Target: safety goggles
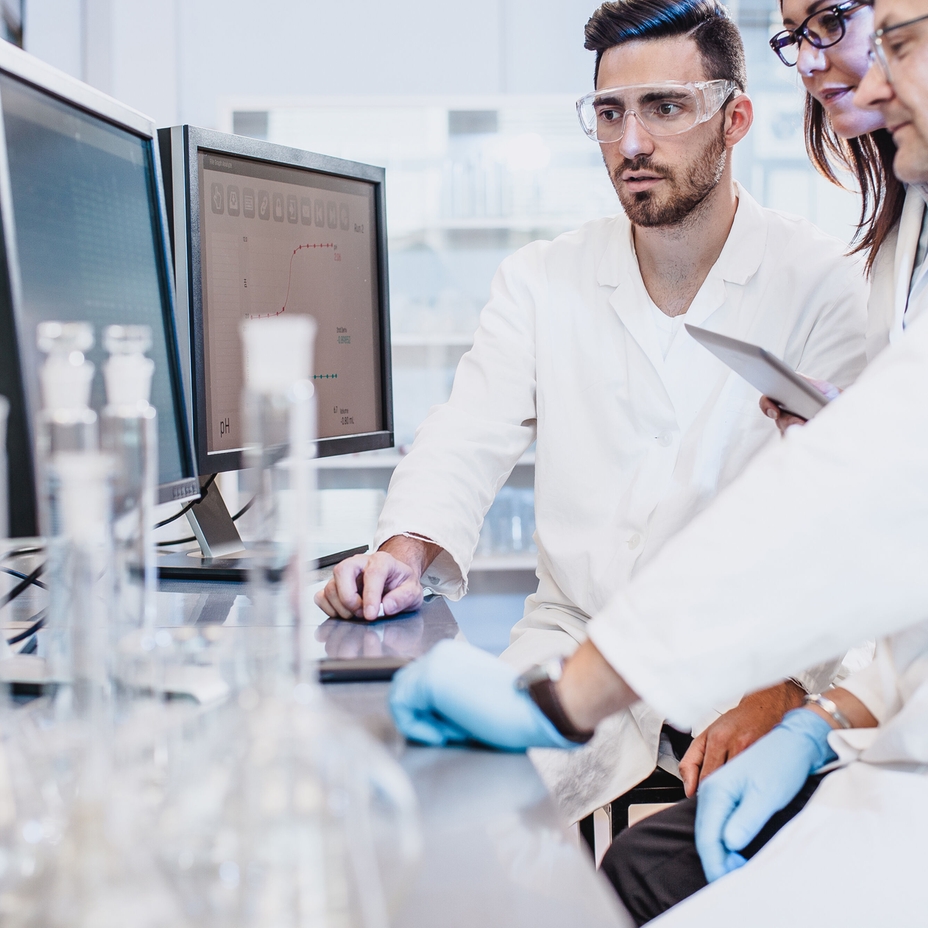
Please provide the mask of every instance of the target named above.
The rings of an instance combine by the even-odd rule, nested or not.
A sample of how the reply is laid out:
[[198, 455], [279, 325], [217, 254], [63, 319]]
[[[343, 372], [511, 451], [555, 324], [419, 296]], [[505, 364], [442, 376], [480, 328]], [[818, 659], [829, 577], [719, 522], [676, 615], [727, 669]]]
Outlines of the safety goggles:
[[695, 82], [670, 81], [610, 88], [588, 94], [577, 101], [577, 111], [583, 130], [593, 140], [606, 143], [618, 141], [624, 136], [628, 117], [634, 115], [642, 127], [652, 136], [671, 136], [685, 132], [713, 117], [730, 97], [739, 93], [736, 83], [727, 79]]
[[859, 0], [847, 0], [845, 2], [819, 10], [807, 18], [794, 30], [785, 29], [775, 34], [769, 41], [770, 46], [786, 66], [791, 67], [797, 64], [802, 40], [816, 48], [821, 49], [832, 47], [842, 40], [846, 33], [848, 18], [860, 9], [872, 3]]

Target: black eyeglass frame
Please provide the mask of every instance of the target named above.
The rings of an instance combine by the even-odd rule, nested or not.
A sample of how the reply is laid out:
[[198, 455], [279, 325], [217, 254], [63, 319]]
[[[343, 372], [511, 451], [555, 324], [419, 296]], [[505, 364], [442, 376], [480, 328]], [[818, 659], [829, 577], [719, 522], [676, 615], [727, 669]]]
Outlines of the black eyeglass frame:
[[[847, 27], [847, 17], [863, 7], [872, 6], [871, 0], [844, 0], [844, 2], [820, 9], [811, 14], [794, 30], [783, 29], [768, 40], [770, 47], [785, 66], [794, 68], [798, 63], [798, 50], [804, 38], [814, 47], [820, 49], [830, 48], [839, 43], [845, 36]], [[808, 31], [808, 23], [825, 13], [831, 13], [837, 18], [840, 28], [840, 35], [833, 41], [822, 40]], [[797, 46], [797, 60], [792, 62], [785, 59], [782, 49], [793, 45]]]
[[922, 21], [928, 20], [928, 14], [924, 14], [909, 20], [878, 29], [871, 34], [869, 38], [870, 43], [871, 59], [878, 63], [888, 83], [892, 83], [889, 62], [883, 47], [883, 39], [886, 34], [896, 30], [911, 26]]

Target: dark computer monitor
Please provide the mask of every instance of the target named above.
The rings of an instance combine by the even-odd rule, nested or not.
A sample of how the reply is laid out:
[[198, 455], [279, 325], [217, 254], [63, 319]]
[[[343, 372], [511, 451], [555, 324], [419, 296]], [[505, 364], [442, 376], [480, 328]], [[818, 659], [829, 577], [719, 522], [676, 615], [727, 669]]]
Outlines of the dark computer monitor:
[[[12, 401], [8, 440], [11, 534], [15, 537], [39, 535], [34, 467], [36, 418], [40, 408], [36, 327], [42, 320], [89, 321], [97, 332], [97, 344], [89, 356], [99, 370], [103, 360], [102, 331], [107, 324], [148, 324], [154, 340], [150, 353], [156, 365], [151, 397], [159, 416], [159, 502], [197, 498], [199, 489], [191, 447], [175, 326], [169, 248], [155, 127], [146, 117], [42, 63], [5, 42], [0, 42], [0, 235], [0, 392]], [[96, 374], [92, 404], [99, 409], [103, 404], [102, 376]]]
[[[318, 457], [391, 447], [394, 442], [383, 169], [251, 139], [188, 126], [160, 130], [160, 144], [173, 247], [178, 305], [189, 309], [186, 332], [181, 324], [181, 343], [190, 346], [184, 357], [197, 466], [203, 483], [217, 472], [242, 469], [243, 438], [239, 410], [244, 381], [240, 329], [242, 319], [306, 313], [317, 321], [313, 375], [317, 393], [318, 438], [316, 448]], [[202, 501], [191, 509], [190, 520], [214, 576], [233, 579], [236, 565], [217, 563], [222, 557], [244, 547], [217, 492], [210, 486]], [[169, 567], [162, 565], [162, 575], [172, 575]], [[328, 561], [346, 552], [331, 552]]]

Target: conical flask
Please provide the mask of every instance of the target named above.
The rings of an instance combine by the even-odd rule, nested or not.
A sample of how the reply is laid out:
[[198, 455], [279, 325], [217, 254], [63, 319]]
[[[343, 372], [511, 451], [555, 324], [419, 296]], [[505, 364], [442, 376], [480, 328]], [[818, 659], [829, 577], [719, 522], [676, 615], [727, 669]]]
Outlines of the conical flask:
[[313, 513], [311, 382], [308, 377], [312, 330], [308, 318], [249, 322], [245, 329], [247, 384], [242, 415], [249, 428], [247, 454], [257, 537], [248, 543], [255, 565], [249, 588], [252, 599], [252, 624], [233, 629], [236, 676], [233, 698], [221, 709], [202, 716], [189, 727], [172, 774], [171, 797], [162, 820], [162, 854], [183, 898], [187, 915], [200, 924], [248, 928], [387, 928], [387, 907], [377, 859], [372, 791], [389, 797], [394, 852], [414, 854], [418, 840], [413, 792], [402, 771], [324, 700], [314, 671], [304, 652], [306, 584]]

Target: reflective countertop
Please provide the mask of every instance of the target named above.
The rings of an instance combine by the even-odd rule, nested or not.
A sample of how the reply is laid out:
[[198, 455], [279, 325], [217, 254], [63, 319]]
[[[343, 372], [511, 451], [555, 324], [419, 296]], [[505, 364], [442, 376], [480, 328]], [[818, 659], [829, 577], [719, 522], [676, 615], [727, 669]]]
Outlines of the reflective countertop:
[[[390, 924], [396, 928], [473, 928], [477, 926], [522, 926], [533, 928], [582, 925], [586, 928], [633, 925], [605, 880], [594, 870], [590, 856], [572, 841], [532, 764], [524, 754], [509, 754], [475, 748], [433, 749], [406, 744], [394, 727], [387, 706], [388, 683], [327, 683], [324, 693], [393, 752], [410, 777], [419, 802], [425, 849], [413, 880]], [[372, 623], [329, 620], [320, 612], [311, 619], [314, 656], [320, 658], [371, 656], [419, 657], [439, 640], [461, 635], [444, 599], [434, 598], [415, 613]], [[200, 645], [207, 652], [229, 635], [258, 633], [242, 584], [192, 581], [163, 581], [158, 597], [158, 623], [169, 636], [164, 646]], [[34, 609], [44, 607], [44, 591], [32, 588], [10, 611], [8, 632], [25, 623]]]
[[404, 744], [391, 722], [386, 703], [388, 684], [339, 684], [326, 687], [326, 695], [397, 752], [419, 799], [424, 835], [424, 851], [417, 876], [392, 924], [396, 928], [471, 928], [477, 926], [541, 928], [568, 926], [630, 928], [633, 924], [603, 877], [594, 870], [590, 857], [570, 840], [554, 805], [527, 756], [472, 748], [436, 749]]

